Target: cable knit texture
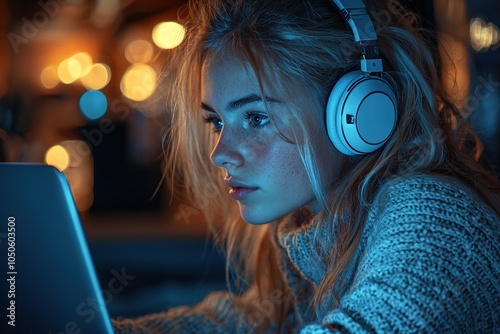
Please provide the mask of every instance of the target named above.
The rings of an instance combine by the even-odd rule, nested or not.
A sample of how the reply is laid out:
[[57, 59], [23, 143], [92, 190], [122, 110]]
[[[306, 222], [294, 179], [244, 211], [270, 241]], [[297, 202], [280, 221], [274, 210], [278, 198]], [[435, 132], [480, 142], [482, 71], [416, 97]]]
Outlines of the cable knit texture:
[[[395, 181], [381, 188], [369, 210], [357, 252], [345, 278], [349, 284], [335, 308], [328, 307], [328, 298], [324, 311], [314, 312], [309, 307], [310, 296], [325, 274], [324, 254], [334, 242], [330, 234], [321, 234], [320, 245], [314, 242], [318, 227], [312, 222], [300, 227], [291, 219], [275, 226], [276, 243], [281, 255], [281, 267], [295, 299], [294, 310], [283, 328], [278, 332], [308, 334], [337, 333], [500, 333], [500, 218], [472, 192], [456, 181], [442, 177], [419, 176]], [[116, 333], [252, 333], [252, 323], [245, 321], [237, 306], [233, 304], [227, 292], [210, 294], [204, 301], [192, 308], [178, 307], [165, 312], [136, 319], [113, 320]]]

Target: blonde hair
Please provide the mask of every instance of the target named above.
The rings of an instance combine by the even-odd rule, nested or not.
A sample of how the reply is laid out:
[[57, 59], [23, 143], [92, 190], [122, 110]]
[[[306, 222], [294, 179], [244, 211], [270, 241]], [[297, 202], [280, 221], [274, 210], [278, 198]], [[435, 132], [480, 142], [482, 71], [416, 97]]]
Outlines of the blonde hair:
[[[397, 95], [399, 116], [396, 130], [384, 147], [372, 153], [343, 160], [343, 176], [336, 184], [333, 193], [321, 180], [314, 146], [326, 138], [323, 110], [329, 93], [337, 79], [344, 73], [358, 66], [359, 50], [354, 44], [352, 35], [332, 3], [324, 0], [254, 0], [191, 1], [182, 16], [186, 17], [187, 37], [169, 62], [165, 77], [168, 87], [168, 106], [171, 111], [171, 144], [167, 153], [169, 172], [175, 187], [181, 187], [197, 208], [203, 211], [209, 223], [223, 218], [225, 223], [221, 229], [213, 228], [214, 237], [224, 247], [227, 257], [229, 288], [238, 296], [251, 286], [257, 297], [252, 303], [244, 303], [250, 315], [272, 291], [281, 291], [282, 297], [257, 325], [263, 328], [271, 322], [279, 327], [293, 302], [278, 264], [278, 254], [268, 225], [258, 226], [249, 225], [241, 219], [236, 204], [228, 198], [222, 171], [211, 164], [209, 156], [217, 138], [202, 120], [200, 93], [202, 64], [211, 58], [230, 52], [247, 62], [255, 70], [262, 90], [271, 87], [294, 106], [289, 109], [294, 120], [292, 136], [282, 138], [297, 145], [317, 197], [322, 201], [324, 208], [314, 219], [331, 230], [336, 239], [326, 259], [327, 273], [311, 297], [311, 306], [319, 315], [334, 307], [348, 285], [345, 278], [363, 228], [364, 219], [373, 197], [381, 185], [395, 178], [416, 174], [451, 174], [474, 189], [500, 214], [498, 195], [500, 183], [477, 162], [482, 152], [481, 144], [456, 108], [447, 98], [436, 70], [436, 60], [428, 42], [419, 31], [417, 18], [393, 0], [383, 3], [366, 1], [368, 11], [372, 16], [384, 65], [384, 74]], [[323, 297], [332, 292], [335, 300], [325, 306]], [[341, 221], [339, 230], [333, 228], [332, 219]]]

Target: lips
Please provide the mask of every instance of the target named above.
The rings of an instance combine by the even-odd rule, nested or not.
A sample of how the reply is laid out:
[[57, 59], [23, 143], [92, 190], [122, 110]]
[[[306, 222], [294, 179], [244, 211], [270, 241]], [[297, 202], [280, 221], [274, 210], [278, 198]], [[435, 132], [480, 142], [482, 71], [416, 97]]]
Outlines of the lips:
[[229, 192], [230, 197], [234, 200], [238, 201], [242, 200], [252, 193], [259, 189], [256, 187], [251, 186], [239, 181], [231, 179], [226, 179], [226, 183], [230, 189]]

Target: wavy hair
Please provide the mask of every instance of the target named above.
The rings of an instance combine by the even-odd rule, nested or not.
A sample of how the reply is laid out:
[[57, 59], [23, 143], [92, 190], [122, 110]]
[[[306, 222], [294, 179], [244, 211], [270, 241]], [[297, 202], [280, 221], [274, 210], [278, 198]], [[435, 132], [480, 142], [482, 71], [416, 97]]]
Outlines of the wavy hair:
[[[419, 27], [418, 18], [393, 0], [383, 2], [375, 0], [365, 1], [377, 32], [378, 43], [384, 66], [384, 75], [396, 93], [398, 102], [398, 122], [394, 133], [384, 147], [372, 153], [354, 157], [343, 157], [341, 163], [342, 177], [332, 185], [322, 183], [315, 146], [328, 139], [324, 123], [324, 111], [329, 93], [341, 74], [358, 67], [360, 54], [350, 31], [333, 4], [326, 0], [226, 0], [191, 1], [181, 14], [187, 30], [186, 40], [173, 54], [165, 73], [168, 107], [171, 112], [170, 144], [167, 154], [169, 176], [175, 188], [182, 188], [211, 225], [214, 236], [226, 252], [229, 289], [235, 292], [235, 302], [246, 300], [250, 292], [256, 297], [244, 305], [250, 314], [272, 291], [279, 291], [283, 296], [259, 324], [264, 327], [272, 323], [279, 327], [294, 303], [278, 265], [278, 255], [270, 225], [256, 226], [245, 223], [240, 216], [236, 204], [230, 200], [222, 181], [224, 176], [221, 170], [210, 163], [209, 156], [218, 139], [201, 119], [201, 71], [204, 62], [227, 53], [235, 55], [250, 65], [256, 73], [262, 91], [271, 89], [291, 104], [292, 131], [284, 135], [276, 121], [278, 116], [270, 114], [271, 121], [286, 140], [297, 146], [316, 195], [323, 205], [323, 210], [314, 217], [323, 230], [335, 236], [335, 242], [328, 246], [326, 259], [327, 273], [311, 297], [310, 307], [320, 315], [335, 306], [347, 287], [344, 274], [352, 261], [370, 204], [381, 185], [399, 177], [417, 174], [446, 174], [454, 176], [476, 191], [500, 214], [499, 181], [478, 162], [482, 151], [481, 144], [459, 111], [447, 97], [436, 69], [439, 63], [430, 41]], [[324, 310], [324, 296], [335, 296]], [[222, 227], [215, 223], [217, 219], [225, 219]], [[333, 219], [342, 223], [334, 228]]]

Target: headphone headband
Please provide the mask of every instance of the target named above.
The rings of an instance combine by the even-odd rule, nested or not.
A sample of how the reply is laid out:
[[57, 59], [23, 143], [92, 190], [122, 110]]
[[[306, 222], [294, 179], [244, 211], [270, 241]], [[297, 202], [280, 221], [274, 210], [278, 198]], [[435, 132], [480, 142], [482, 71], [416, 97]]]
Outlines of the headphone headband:
[[354, 35], [354, 39], [360, 46], [362, 56], [360, 60], [360, 70], [368, 73], [383, 72], [382, 60], [380, 58], [378, 47], [376, 42], [377, 38], [373, 24], [366, 10], [366, 7], [362, 0], [332, 0], [342, 14], [342, 16], [345, 21], [350, 27]]
[[376, 32], [370, 17], [362, 0], [332, 0], [333, 4], [339, 9], [343, 18], [353, 32], [354, 38], [361, 51], [360, 64], [361, 71], [352, 71], [345, 74], [337, 81], [328, 98], [325, 115], [327, 131], [330, 139], [336, 148], [342, 153], [349, 155], [363, 154], [372, 152], [383, 146], [387, 142], [394, 130], [397, 120], [397, 104], [396, 95], [387, 80], [380, 74], [383, 70], [382, 63], [377, 44]]

